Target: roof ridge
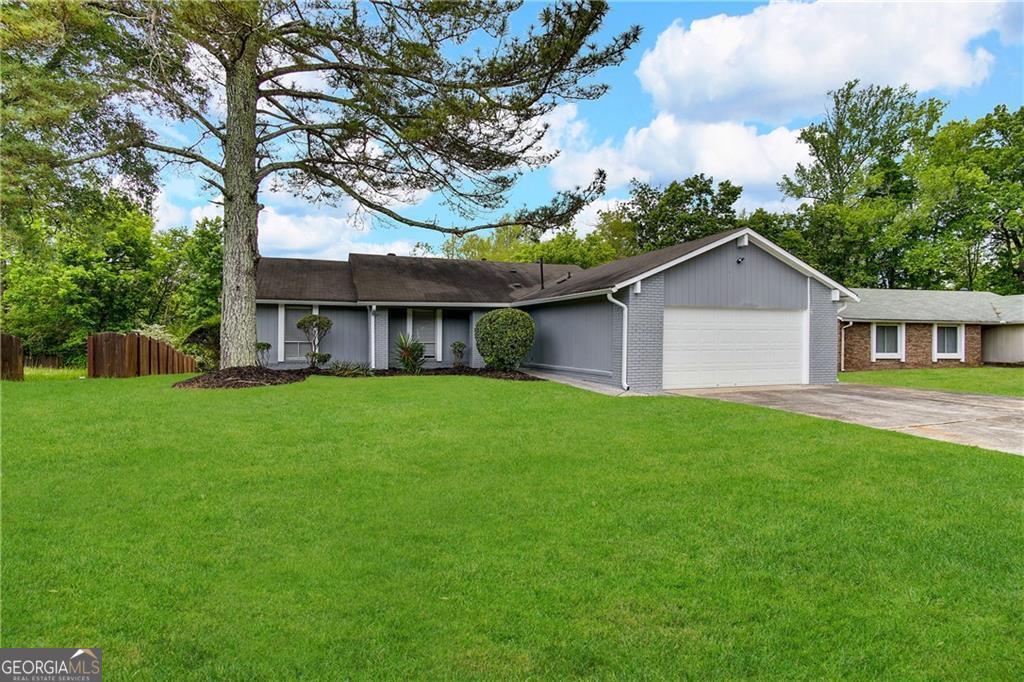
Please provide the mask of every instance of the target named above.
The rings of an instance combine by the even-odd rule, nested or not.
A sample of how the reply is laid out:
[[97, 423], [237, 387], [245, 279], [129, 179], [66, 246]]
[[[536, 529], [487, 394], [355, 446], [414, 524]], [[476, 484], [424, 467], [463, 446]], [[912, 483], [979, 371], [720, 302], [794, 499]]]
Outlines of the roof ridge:
[[[436, 261], [458, 263], [483, 263], [499, 265], [539, 265], [538, 261], [503, 261], [484, 259], [473, 259], [451, 258], [436, 256], [389, 255], [383, 254], [349, 253], [349, 256], [355, 256], [375, 258], [400, 258], [421, 260], [428, 261]], [[544, 265], [560, 266], [567, 267], [580, 267], [572, 263], [551, 262], [545, 261]]]

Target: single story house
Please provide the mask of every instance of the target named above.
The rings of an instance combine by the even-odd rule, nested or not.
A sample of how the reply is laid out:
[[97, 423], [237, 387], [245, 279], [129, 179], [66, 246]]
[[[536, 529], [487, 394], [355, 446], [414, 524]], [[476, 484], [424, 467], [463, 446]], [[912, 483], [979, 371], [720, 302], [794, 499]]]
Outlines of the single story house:
[[934, 290], [867, 289], [854, 288], [860, 301], [849, 301], [839, 309], [840, 333], [840, 369], [845, 371], [898, 368], [910, 368], [994, 364], [1024, 364], [1024, 295], [1004, 296], [989, 292]]
[[260, 258], [257, 270], [257, 338], [271, 344], [270, 356], [278, 368], [302, 362], [309, 347], [294, 323], [310, 312], [330, 317], [335, 325], [321, 348], [335, 359], [365, 363], [375, 368], [394, 366], [395, 339], [403, 332], [422, 340], [430, 363], [451, 364], [451, 342], [463, 341], [469, 366], [482, 366], [482, 359], [474, 344], [474, 327], [482, 315], [495, 308], [514, 307], [527, 311], [536, 323], [535, 343], [524, 365], [644, 392], [693, 387], [836, 382], [837, 354], [837, 309], [842, 300], [857, 300], [855, 294], [750, 229], [735, 229], [584, 270], [575, 266], [354, 254], [346, 261]]

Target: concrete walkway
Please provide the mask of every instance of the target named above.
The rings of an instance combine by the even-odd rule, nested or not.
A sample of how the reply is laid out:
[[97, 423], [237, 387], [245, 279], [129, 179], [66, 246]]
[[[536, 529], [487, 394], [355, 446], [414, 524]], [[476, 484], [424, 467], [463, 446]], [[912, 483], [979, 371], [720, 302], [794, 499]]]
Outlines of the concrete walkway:
[[824, 386], [782, 386], [676, 390], [668, 393], [758, 405], [946, 441], [1024, 455], [1024, 399], [1008, 397], [852, 384], [840, 384]]
[[632, 391], [623, 391], [620, 386], [588, 380], [560, 373], [534, 369], [522, 366], [521, 371], [543, 379], [610, 396], [641, 396], [650, 394], [639, 393]]

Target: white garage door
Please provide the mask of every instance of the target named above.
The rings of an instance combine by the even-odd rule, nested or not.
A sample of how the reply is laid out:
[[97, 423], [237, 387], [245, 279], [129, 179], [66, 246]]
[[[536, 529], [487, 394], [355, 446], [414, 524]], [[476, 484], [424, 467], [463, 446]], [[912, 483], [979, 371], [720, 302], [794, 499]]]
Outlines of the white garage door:
[[670, 307], [665, 307], [664, 328], [663, 385], [665, 389], [706, 387], [787, 384], [805, 383], [806, 333], [805, 311]]

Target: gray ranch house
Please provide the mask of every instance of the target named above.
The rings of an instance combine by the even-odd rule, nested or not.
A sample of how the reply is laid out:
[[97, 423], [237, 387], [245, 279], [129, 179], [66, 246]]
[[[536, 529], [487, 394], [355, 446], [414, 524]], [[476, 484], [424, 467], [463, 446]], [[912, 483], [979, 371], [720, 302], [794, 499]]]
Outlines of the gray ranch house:
[[288, 367], [303, 363], [309, 345], [294, 324], [304, 315], [315, 313], [330, 317], [335, 324], [320, 348], [335, 360], [365, 363], [374, 368], [395, 367], [394, 348], [399, 333], [407, 333], [423, 341], [431, 365], [451, 365], [451, 343], [461, 340], [467, 347], [465, 363], [478, 368], [484, 364], [474, 345], [474, 327], [482, 315], [495, 308], [516, 307], [529, 312], [536, 324], [535, 342], [525, 366], [645, 393], [679, 388], [836, 382], [837, 363], [837, 310], [842, 301], [857, 301], [857, 295], [750, 229], [735, 229], [584, 270], [570, 265], [498, 262], [355, 254], [348, 261], [260, 258], [257, 270], [257, 339], [271, 344], [272, 367]]

